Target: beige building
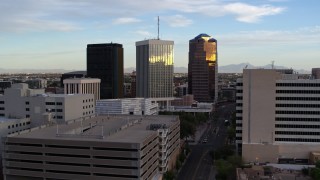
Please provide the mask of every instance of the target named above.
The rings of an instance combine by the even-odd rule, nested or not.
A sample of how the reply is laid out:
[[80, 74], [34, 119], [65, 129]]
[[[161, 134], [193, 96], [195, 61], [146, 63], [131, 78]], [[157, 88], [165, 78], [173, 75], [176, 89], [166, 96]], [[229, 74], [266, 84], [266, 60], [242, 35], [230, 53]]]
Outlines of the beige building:
[[320, 149], [320, 79], [303, 79], [297, 74], [293, 74], [291, 70], [259, 69], [244, 69], [243, 78], [237, 80], [237, 94], [236, 121], [237, 125], [236, 130], [236, 140], [238, 152], [241, 153], [245, 161], [250, 162], [294, 163], [308, 163], [310, 153]]
[[38, 128], [10, 135], [4, 139], [5, 147], [5, 151], [3, 155], [4, 175], [5, 180], [14, 180], [18, 179], [29, 180], [51, 180], [56, 179], [73, 180], [77, 179], [100, 180], [117, 180], [146, 179], [161, 178], [162, 173], [173, 168], [180, 149], [180, 122], [177, 116], [129, 116], [101, 116], [81, 121], [68, 122], [66, 125], [56, 125]]
[[94, 94], [94, 98], [95, 100], [99, 100], [100, 98], [100, 84], [101, 80], [97, 78], [69, 78], [63, 80], [64, 88], [64, 94]]
[[11, 88], [5, 89], [4, 95], [0, 95], [0, 117], [20, 119], [23, 118], [30, 118], [31, 122], [31, 127], [35, 127], [37, 126], [46, 124], [50, 122], [54, 122], [63, 123], [63, 122], [80, 118], [94, 116], [95, 114], [95, 104], [93, 94], [45, 94], [43, 89], [29, 89], [27, 84], [22, 83], [20, 84], [13, 84]]

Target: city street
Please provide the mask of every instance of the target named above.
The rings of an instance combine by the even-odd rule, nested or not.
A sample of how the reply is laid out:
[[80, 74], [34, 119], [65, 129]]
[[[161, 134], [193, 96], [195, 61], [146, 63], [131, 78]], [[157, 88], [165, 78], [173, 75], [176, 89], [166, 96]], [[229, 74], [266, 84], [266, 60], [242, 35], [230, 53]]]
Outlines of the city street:
[[217, 110], [219, 115], [218, 121], [214, 123], [207, 124], [205, 128], [206, 128], [204, 132], [201, 137], [196, 139], [199, 139], [198, 144], [190, 145], [191, 151], [189, 156], [177, 177], [178, 180], [210, 180], [215, 179], [215, 170], [209, 152], [212, 150], [219, 148], [223, 146], [227, 135], [226, 132], [226, 128], [224, 124], [225, 119], [230, 120], [231, 113], [235, 110], [235, 103], [230, 103], [219, 106]]

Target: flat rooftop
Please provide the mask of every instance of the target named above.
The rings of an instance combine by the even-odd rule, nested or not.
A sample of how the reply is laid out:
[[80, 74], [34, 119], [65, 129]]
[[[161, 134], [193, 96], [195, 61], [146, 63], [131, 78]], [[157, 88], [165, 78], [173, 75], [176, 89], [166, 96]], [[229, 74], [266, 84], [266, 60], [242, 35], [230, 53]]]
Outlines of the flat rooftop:
[[152, 124], [165, 124], [167, 128], [178, 122], [178, 116], [159, 115], [155, 116], [144, 116], [122, 115], [117, 116], [100, 116], [80, 121], [68, 122], [68, 124], [64, 124], [54, 125], [38, 128], [33, 128], [32, 130], [28, 130], [10, 135], [8, 137], [30, 138], [37, 139], [59, 139], [63, 140], [88, 141], [119, 142], [128, 143], [141, 143], [148, 137], [153, 135], [158, 131], [150, 130], [149, 126]]

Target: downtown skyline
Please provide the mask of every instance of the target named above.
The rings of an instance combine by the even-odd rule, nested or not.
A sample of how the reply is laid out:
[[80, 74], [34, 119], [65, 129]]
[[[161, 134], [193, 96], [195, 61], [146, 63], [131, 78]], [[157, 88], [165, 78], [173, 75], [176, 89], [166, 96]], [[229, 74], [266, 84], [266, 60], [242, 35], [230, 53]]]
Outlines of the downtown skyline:
[[46, 1], [22, 0], [1, 2], [0, 10], [0, 50], [1, 68], [14, 69], [77, 69], [82, 70], [86, 69], [86, 45], [96, 43], [118, 43], [123, 44], [124, 52], [124, 67], [135, 67], [136, 60], [135, 47], [135, 42], [147, 39], [153, 39], [157, 37], [157, 16], [160, 16], [160, 40], [173, 40], [175, 44], [174, 67], [188, 67], [188, 41], [201, 33], [209, 34], [218, 41], [219, 65], [236, 64], [247, 62], [258, 66], [268, 64], [272, 61], [277, 65], [309, 70], [313, 67], [318, 67], [317, 62], [320, 56], [320, 26], [317, 20], [319, 16], [317, 9], [320, 3], [315, 0], [311, 0], [307, 3], [295, 0], [249, 0], [245, 1], [229, 0], [204, 0], [198, 1], [176, 0], [166, 0], [160, 4], [153, 0], [141, 0], [134, 2], [128, 0], [110, 1], [95, 0], [91, 1], [51, 0]]

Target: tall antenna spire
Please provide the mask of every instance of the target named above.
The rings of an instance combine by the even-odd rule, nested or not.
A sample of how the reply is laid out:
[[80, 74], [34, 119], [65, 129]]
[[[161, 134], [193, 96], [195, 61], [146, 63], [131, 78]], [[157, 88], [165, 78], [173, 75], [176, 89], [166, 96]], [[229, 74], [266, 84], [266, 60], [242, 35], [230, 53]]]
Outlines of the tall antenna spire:
[[160, 39], [159, 36], [159, 20], [160, 22], [159, 17], [158, 15], [158, 35], [157, 39], [159, 40]]

